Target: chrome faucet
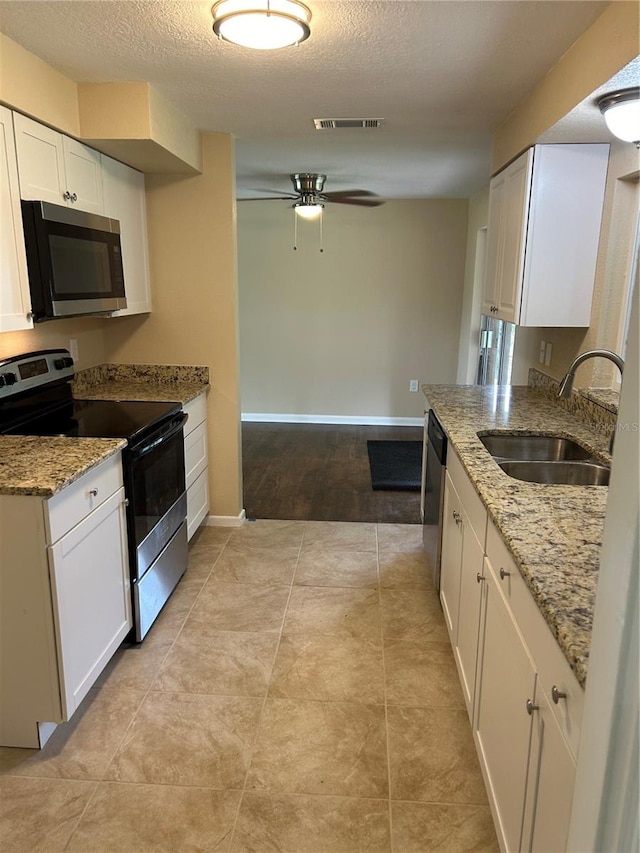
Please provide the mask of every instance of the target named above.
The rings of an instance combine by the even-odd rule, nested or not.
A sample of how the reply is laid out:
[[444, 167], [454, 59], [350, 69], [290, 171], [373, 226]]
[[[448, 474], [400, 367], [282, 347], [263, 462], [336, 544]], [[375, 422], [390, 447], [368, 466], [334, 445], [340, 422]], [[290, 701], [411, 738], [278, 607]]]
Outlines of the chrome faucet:
[[576, 370], [582, 363], [591, 358], [596, 357], [603, 357], [609, 359], [619, 368], [621, 376], [623, 375], [624, 365], [624, 361], [617, 353], [603, 349], [594, 349], [580, 354], [575, 358], [559, 386], [558, 397], [568, 398], [572, 393]]

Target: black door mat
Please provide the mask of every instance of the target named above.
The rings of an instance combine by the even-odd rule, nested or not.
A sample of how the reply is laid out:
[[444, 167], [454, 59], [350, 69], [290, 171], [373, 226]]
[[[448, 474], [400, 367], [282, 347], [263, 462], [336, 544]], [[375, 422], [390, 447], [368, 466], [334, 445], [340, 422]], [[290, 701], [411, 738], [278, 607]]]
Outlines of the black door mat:
[[420, 491], [421, 485], [422, 441], [382, 440], [368, 440], [367, 445], [371, 474], [372, 486], [374, 490]]

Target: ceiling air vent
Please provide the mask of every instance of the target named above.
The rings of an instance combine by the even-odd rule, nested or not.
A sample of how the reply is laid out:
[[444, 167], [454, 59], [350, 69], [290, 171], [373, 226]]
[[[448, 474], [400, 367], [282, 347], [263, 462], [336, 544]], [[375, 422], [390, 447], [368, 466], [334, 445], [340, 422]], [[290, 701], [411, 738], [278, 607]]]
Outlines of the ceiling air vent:
[[376, 128], [381, 126], [386, 121], [382, 118], [323, 118], [319, 119], [314, 119], [315, 130], [350, 128]]

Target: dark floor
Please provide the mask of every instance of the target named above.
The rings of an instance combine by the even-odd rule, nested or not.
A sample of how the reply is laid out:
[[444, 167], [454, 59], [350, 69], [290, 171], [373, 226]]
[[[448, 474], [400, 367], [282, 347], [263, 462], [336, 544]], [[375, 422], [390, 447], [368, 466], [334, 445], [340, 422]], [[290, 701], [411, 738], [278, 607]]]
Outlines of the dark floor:
[[376, 491], [372, 490], [366, 440], [422, 440], [423, 427], [347, 426], [245, 422], [242, 426], [244, 505], [248, 518], [391, 523], [420, 523], [420, 492], [390, 491]]

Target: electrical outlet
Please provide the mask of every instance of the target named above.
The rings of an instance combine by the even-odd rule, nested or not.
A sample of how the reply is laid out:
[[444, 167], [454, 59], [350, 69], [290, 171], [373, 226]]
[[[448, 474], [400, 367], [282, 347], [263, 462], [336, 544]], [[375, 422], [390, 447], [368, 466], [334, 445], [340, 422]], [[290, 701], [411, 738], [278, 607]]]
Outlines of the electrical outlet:
[[418, 391], [418, 387], [419, 381], [416, 379], [412, 379], [414, 380], [410, 380], [410, 392], [416, 392]]
[[69, 339], [69, 350], [70, 354], [74, 361], [74, 363], [77, 363], [79, 359], [78, 343], [77, 339]]
[[546, 366], [550, 366], [552, 357], [552, 344], [549, 342], [547, 342], [546, 345], [544, 363]]
[[543, 364], [545, 363], [546, 349], [546, 342], [543, 340], [540, 341], [539, 358], [539, 363]]

